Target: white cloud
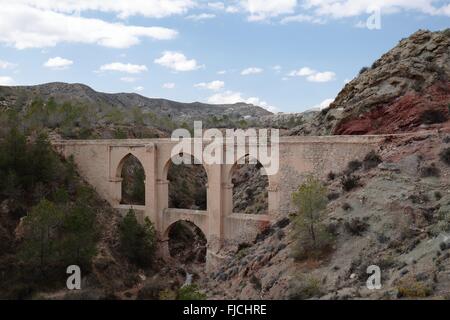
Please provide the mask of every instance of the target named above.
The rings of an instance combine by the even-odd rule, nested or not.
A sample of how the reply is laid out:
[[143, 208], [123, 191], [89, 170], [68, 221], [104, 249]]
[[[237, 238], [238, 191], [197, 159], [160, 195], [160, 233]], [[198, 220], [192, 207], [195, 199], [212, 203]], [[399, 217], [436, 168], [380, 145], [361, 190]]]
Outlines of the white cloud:
[[209, 8], [213, 10], [219, 10], [224, 11], [227, 13], [236, 13], [240, 11], [239, 7], [234, 5], [230, 5], [226, 6], [223, 2], [209, 2], [208, 5]]
[[[175, 38], [178, 32], [171, 29], [159, 27], [146, 27], [125, 25], [121, 23], [112, 23], [93, 18], [86, 18], [75, 15], [69, 15], [54, 11], [37, 9], [37, 8], [21, 4], [25, 1], [14, 2], [1, 0], [2, 9], [0, 11], [0, 42], [13, 46], [18, 49], [51, 47], [63, 42], [70, 43], [74, 43], [97, 44], [103, 46], [117, 48], [127, 48], [140, 42], [142, 38], [148, 38], [158, 40], [166, 40]], [[45, 4], [51, 1], [41, 1]]]
[[191, 20], [195, 21], [199, 21], [203, 20], [212, 19], [216, 17], [216, 15], [214, 14], [202, 13], [200, 14], [190, 15], [185, 18]]
[[370, 13], [375, 9], [379, 10], [383, 13], [387, 14], [402, 11], [412, 10], [431, 15], [435, 15], [439, 14], [446, 15], [450, 15], [450, 12], [446, 12], [446, 6], [437, 7], [433, 4], [439, 1], [432, 0], [368, 0], [304, 0], [304, 8], [313, 11], [315, 16], [328, 16], [334, 18], [341, 18], [352, 17]]
[[211, 104], [233, 104], [241, 102], [245, 103], [250, 104], [256, 105], [266, 109], [267, 110], [273, 112], [278, 112], [278, 108], [272, 106], [265, 101], [257, 97], [244, 98], [240, 92], [227, 91], [215, 94], [211, 96], [206, 101]]
[[230, 6], [226, 7], [225, 11], [228, 13], [236, 13], [240, 11], [238, 7], [236, 6]]
[[0, 85], [7, 86], [9, 86], [14, 84], [14, 80], [11, 77], [7, 76], [0, 76]]
[[226, 92], [214, 94], [207, 99], [208, 103], [215, 104], [232, 104], [240, 102], [244, 102], [244, 100], [239, 92], [227, 91]]
[[132, 83], [136, 81], [137, 79], [138, 78], [130, 77], [121, 77], [120, 80], [124, 82]]
[[289, 76], [293, 77], [296, 76], [309, 76], [315, 73], [316, 73], [316, 71], [308, 67], [304, 67], [298, 70], [294, 70], [289, 73]]
[[319, 72], [311, 75], [307, 77], [307, 80], [311, 82], [328, 82], [336, 79], [336, 74], [333, 72], [327, 71], [325, 72]]
[[154, 60], [154, 64], [155, 63], [173, 70], [183, 72], [188, 71], [192, 71], [200, 68], [195, 59], [187, 59], [183, 53], [170, 51], [165, 51], [160, 58]]
[[283, 25], [284, 24], [295, 22], [306, 22], [316, 24], [322, 24], [326, 22], [322, 19], [311, 15], [303, 14], [299, 14], [297, 15], [289, 16], [284, 18], [280, 21]]
[[81, 0], [77, 1], [71, 0], [60, 0], [56, 1], [46, 0], [14, 0], [15, 3], [19, 3], [45, 10], [71, 14], [86, 11], [95, 11], [116, 13], [119, 18], [124, 19], [137, 15], [154, 18], [160, 18], [173, 15], [185, 14], [190, 9], [196, 6], [196, 2], [192, 0], [104, 0]]
[[216, 10], [225, 10], [225, 4], [222, 2], [209, 2], [208, 4], [208, 8], [209, 7]]
[[328, 108], [330, 105], [335, 99], [328, 98], [330, 99], [326, 99], [317, 105], [314, 106], [308, 109], [309, 110], [320, 110]]
[[144, 65], [139, 65], [127, 63], [127, 64], [122, 63], [118, 62], [113, 62], [113, 63], [102, 65], [99, 70], [102, 71], [112, 71], [128, 73], [133, 74], [137, 74], [148, 70], [146, 66]]
[[140, 92], [144, 90], [144, 87], [140, 86], [138, 86], [133, 89], [133, 90], [137, 92]]
[[174, 89], [176, 85], [174, 84], [176, 83], [164, 83], [162, 86], [162, 88], [167, 89]]
[[7, 62], [9, 61], [0, 60], [0, 69], [11, 69], [16, 67], [17, 65], [13, 63]]
[[47, 60], [44, 64], [44, 67], [49, 68], [55, 70], [62, 70], [66, 69], [73, 64], [73, 61], [68, 59], [62, 58], [58, 56], [58, 57], [51, 58]]
[[204, 82], [200, 83], [194, 85], [194, 87], [207, 89], [215, 91], [222, 89], [225, 85], [226, 84], [222, 81], [217, 80], [207, 83]]
[[216, 73], [219, 75], [223, 75], [227, 73], [227, 71], [225, 70], [220, 70]]
[[268, 18], [276, 17], [283, 14], [288, 14], [293, 13], [297, 5], [297, 0], [279, 0], [275, 1], [259, 0], [241, 0], [240, 3], [244, 10], [250, 13], [250, 15], [248, 18], [249, 21], [259, 21], [264, 20]]
[[330, 71], [320, 72], [317, 71], [308, 67], [304, 67], [298, 70], [294, 70], [289, 73], [288, 76], [293, 77], [306, 77], [307, 80], [311, 82], [328, 82], [336, 79], [336, 75], [335, 73]]
[[263, 72], [263, 69], [261, 68], [253, 67], [249, 67], [251, 68], [247, 68], [243, 70], [242, 69], [241, 75], [249, 75], [258, 74]]

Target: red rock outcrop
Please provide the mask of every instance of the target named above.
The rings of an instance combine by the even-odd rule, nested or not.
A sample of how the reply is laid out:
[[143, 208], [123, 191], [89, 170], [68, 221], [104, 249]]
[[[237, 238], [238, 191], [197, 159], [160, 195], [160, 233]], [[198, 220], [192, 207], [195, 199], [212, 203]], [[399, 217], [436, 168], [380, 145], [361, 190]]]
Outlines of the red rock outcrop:
[[445, 84], [438, 84], [430, 87], [421, 92], [410, 92], [387, 104], [382, 104], [373, 108], [368, 112], [359, 115], [354, 117], [346, 118], [337, 125], [334, 134], [340, 135], [373, 134], [386, 134], [400, 132], [409, 132], [429, 128], [446, 126], [450, 126], [450, 81]]
[[422, 125], [427, 127], [436, 123], [446, 123], [449, 114], [448, 106], [450, 102], [450, 29], [437, 32], [420, 30], [409, 37], [400, 41], [398, 45], [374, 62], [371, 67], [363, 68], [357, 77], [345, 85], [329, 108], [323, 110], [311, 119], [291, 130], [290, 135], [365, 134], [376, 133], [397, 133], [417, 130]]

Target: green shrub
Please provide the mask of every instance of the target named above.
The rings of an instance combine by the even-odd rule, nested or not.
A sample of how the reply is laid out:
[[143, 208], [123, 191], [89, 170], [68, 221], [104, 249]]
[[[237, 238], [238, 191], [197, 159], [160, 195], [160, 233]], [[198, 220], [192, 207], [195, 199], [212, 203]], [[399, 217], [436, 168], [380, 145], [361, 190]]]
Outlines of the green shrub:
[[182, 287], [178, 290], [177, 299], [180, 300], [204, 300], [208, 297], [205, 294], [201, 293], [196, 285], [187, 285]]
[[338, 199], [340, 196], [340, 194], [336, 192], [332, 192], [328, 194], [327, 197], [329, 201], [332, 201]]
[[28, 264], [33, 265], [40, 268], [41, 271], [58, 261], [59, 248], [58, 233], [64, 214], [54, 203], [44, 199], [39, 204], [32, 208], [31, 212], [24, 218], [24, 230], [25, 228], [24, 240], [20, 248], [20, 254], [21, 259]]
[[421, 281], [417, 281], [414, 276], [409, 276], [399, 282], [397, 286], [398, 294], [398, 298], [425, 298], [431, 295], [432, 291], [433, 291], [431, 286]]
[[172, 301], [177, 299], [177, 292], [173, 290], [169, 289], [165, 289], [161, 291], [159, 295], [159, 300], [168, 300]]
[[332, 171], [330, 171], [327, 176], [327, 179], [330, 181], [332, 181], [336, 178], [336, 174]]
[[133, 210], [129, 210], [129, 211], [120, 224], [119, 228], [120, 232], [120, 245], [122, 253], [129, 259], [129, 261], [141, 267], [147, 267], [151, 264], [156, 244], [156, 232], [154, 227], [150, 220], [146, 218], [143, 225], [140, 225]]
[[359, 72], [359, 76], [360, 75], [368, 71], [369, 69], [370, 71], [370, 68], [366, 66], [364, 67], [362, 67]]
[[343, 207], [341, 208], [345, 211], [349, 211], [353, 209], [351, 205], [349, 203], [345, 202], [344, 202], [341, 207]]
[[69, 200], [69, 196], [68, 191], [62, 188], [58, 188], [52, 195], [52, 198], [55, 203], [60, 204], [66, 204]]
[[318, 298], [323, 295], [323, 291], [321, 283], [319, 279], [309, 276], [301, 276], [296, 279], [294, 279], [290, 286], [288, 297], [291, 300], [304, 300], [314, 298]]
[[420, 169], [420, 173], [421, 177], [439, 177], [440, 175], [440, 171], [433, 162], [430, 166], [421, 167]]
[[450, 165], [450, 148], [445, 148], [447, 149], [442, 150], [440, 154], [439, 153], [440, 158], [445, 164]]
[[358, 170], [362, 167], [362, 162], [358, 160], [353, 160], [348, 163], [347, 168], [345, 172], [348, 174], [351, 174]]
[[304, 184], [300, 185], [297, 191], [292, 194], [293, 203], [298, 208], [298, 214], [294, 221], [293, 236], [296, 242], [292, 250], [293, 257], [297, 260], [301, 260], [309, 258], [319, 258], [331, 250], [333, 243], [333, 237], [328, 231], [326, 227], [322, 222], [325, 214], [325, 210], [327, 202], [326, 189], [318, 180], [310, 176]]
[[[443, 143], [447, 143], [446, 144], [450, 143], [450, 135], [448, 135], [443, 138]], [[449, 108], [449, 114], [450, 112], [450, 106]]]
[[446, 28], [448, 29], [443, 30], [443, 34], [448, 37], [450, 38], [450, 28]]
[[443, 232], [450, 232], [450, 211], [444, 207], [441, 207], [438, 212], [437, 217], [437, 222], [434, 226], [432, 231], [434, 235], [438, 235]]
[[366, 171], [367, 170], [377, 167], [382, 161], [381, 157], [373, 150], [367, 154], [363, 160], [363, 167]]
[[368, 228], [368, 224], [360, 219], [361, 218], [353, 218], [350, 220], [345, 222], [344, 226], [347, 231], [352, 235], [354, 235], [361, 236], [367, 229]]
[[89, 264], [95, 252], [96, 243], [95, 212], [83, 201], [79, 201], [68, 208], [62, 208], [50, 201], [43, 199], [31, 211], [24, 219], [24, 239], [20, 247], [19, 255], [22, 261], [31, 266], [38, 266], [42, 271], [50, 266], [67, 265], [76, 264], [84, 268], [85, 270], [89, 268]]
[[262, 288], [261, 280], [253, 274], [250, 279], [250, 283], [253, 285], [254, 289], [260, 291]]
[[423, 112], [420, 117], [421, 122], [425, 124], [434, 124], [446, 122], [448, 119], [448, 115], [440, 110], [434, 110], [430, 109]]
[[347, 192], [352, 190], [356, 188], [360, 185], [359, 182], [359, 178], [360, 177], [349, 174], [342, 177], [341, 180], [342, 189]]
[[116, 128], [113, 135], [114, 137], [114, 139], [127, 139], [127, 133], [126, 131], [121, 129], [122, 128]]
[[96, 221], [96, 215], [94, 211], [83, 198], [80, 198], [70, 209], [68, 214], [65, 215], [62, 221], [62, 238], [61, 240], [63, 259], [67, 264], [77, 264], [85, 270], [90, 267], [90, 262], [96, 251], [97, 234]]

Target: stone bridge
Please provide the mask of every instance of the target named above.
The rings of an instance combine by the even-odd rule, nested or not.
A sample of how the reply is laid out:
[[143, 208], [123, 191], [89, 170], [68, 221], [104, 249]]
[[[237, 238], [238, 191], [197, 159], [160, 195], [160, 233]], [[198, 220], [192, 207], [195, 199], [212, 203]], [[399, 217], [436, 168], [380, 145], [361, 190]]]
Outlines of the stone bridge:
[[[72, 156], [82, 177], [95, 188], [99, 195], [105, 199], [115, 208], [125, 212], [131, 208], [135, 210], [140, 218], [147, 217], [155, 224], [161, 241], [166, 242], [170, 228], [177, 221], [184, 220], [192, 222], [202, 230], [208, 242], [207, 262], [219, 258], [218, 253], [223, 244], [236, 244], [244, 242], [252, 242], [259, 231], [269, 224], [277, 217], [288, 214], [291, 210], [291, 194], [302, 182], [306, 175], [313, 174], [320, 178], [324, 177], [331, 171], [338, 172], [345, 168], [349, 161], [362, 158], [370, 151], [376, 148], [386, 138], [382, 136], [326, 136], [322, 137], [281, 137], [279, 143], [279, 172], [269, 176], [268, 197], [269, 210], [267, 215], [255, 215], [233, 212], [231, 173], [234, 165], [224, 164], [204, 165], [208, 180], [207, 185], [207, 211], [168, 208], [168, 169], [171, 162], [171, 152], [176, 143], [168, 139], [116, 140], [61, 140], [52, 142], [55, 148], [63, 157]], [[145, 172], [145, 206], [121, 205], [121, 171], [125, 158], [132, 153], [141, 163]], [[204, 147], [209, 143], [205, 140]]]

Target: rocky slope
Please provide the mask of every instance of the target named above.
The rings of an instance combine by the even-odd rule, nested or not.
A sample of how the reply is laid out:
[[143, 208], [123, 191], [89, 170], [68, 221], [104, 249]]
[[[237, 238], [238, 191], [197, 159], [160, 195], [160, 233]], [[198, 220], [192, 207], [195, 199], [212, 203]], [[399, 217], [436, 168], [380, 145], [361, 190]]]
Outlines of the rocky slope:
[[[298, 299], [318, 298], [327, 299], [355, 299], [362, 298], [385, 299], [408, 298], [450, 298], [450, 160], [447, 164], [439, 155], [446, 148], [450, 154], [450, 134], [431, 133], [392, 139], [377, 151], [383, 162], [371, 170], [357, 169], [353, 174], [359, 177], [359, 187], [348, 192], [343, 190], [340, 178], [341, 173], [336, 173], [334, 180], [324, 181], [330, 194], [324, 222], [335, 237], [333, 252], [321, 259], [310, 259], [300, 262], [294, 261], [291, 254], [295, 244], [292, 237], [292, 225], [289, 218], [293, 219], [295, 213], [289, 217], [280, 217], [276, 223], [261, 233], [249, 247], [245, 247], [224, 262], [222, 267], [201, 284], [212, 299]], [[366, 286], [367, 275], [366, 270], [369, 265], [380, 266], [382, 275], [382, 289], [369, 291]]]
[[370, 134], [408, 132], [426, 128], [431, 128], [436, 124], [445, 123], [449, 126], [450, 82], [450, 28], [440, 32], [434, 32], [419, 30], [408, 38], [401, 40], [397, 46], [385, 54], [368, 68], [363, 68], [358, 76], [347, 84], [339, 94], [329, 108], [316, 115], [312, 120], [291, 130], [290, 135], [356, 134]]

